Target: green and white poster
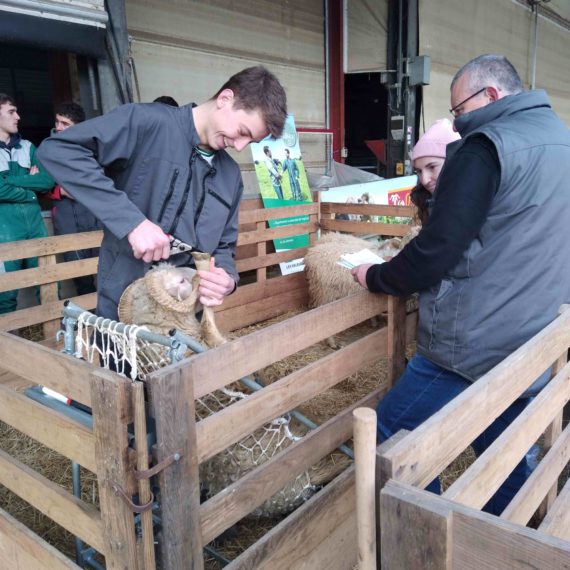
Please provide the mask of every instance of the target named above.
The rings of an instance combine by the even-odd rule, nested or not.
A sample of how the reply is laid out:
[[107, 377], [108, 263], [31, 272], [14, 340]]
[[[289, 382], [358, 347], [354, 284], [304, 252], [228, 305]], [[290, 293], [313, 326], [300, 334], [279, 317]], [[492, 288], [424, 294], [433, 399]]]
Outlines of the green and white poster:
[[[276, 208], [311, 203], [312, 197], [302, 159], [298, 137], [293, 116], [289, 115], [287, 119], [282, 137], [278, 139], [268, 137], [258, 143], [251, 143], [252, 154], [263, 203], [266, 208]], [[280, 252], [309, 246], [309, 234], [301, 234], [274, 240], [275, 250]], [[277, 211], [274, 219], [268, 221], [270, 229], [288, 225], [308, 223], [309, 219], [308, 215], [279, 218]], [[282, 275], [304, 270], [303, 258], [280, 263]]]

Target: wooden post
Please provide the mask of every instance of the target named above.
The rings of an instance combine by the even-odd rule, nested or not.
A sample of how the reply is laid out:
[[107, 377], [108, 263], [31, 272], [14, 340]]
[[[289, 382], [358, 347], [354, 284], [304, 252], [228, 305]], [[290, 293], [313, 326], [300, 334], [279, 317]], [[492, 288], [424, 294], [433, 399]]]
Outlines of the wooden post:
[[[447, 570], [451, 568], [452, 517], [453, 513], [448, 502], [431, 493], [409, 487], [396, 481], [390, 481], [383, 489], [380, 502], [383, 515], [381, 532], [382, 538], [381, 560], [382, 568]], [[408, 495], [413, 495], [411, 500]]]
[[391, 388], [404, 371], [405, 367], [406, 335], [406, 298], [388, 296], [388, 351], [389, 369], [388, 388]]
[[369, 408], [359, 408], [353, 411], [354, 425], [354, 444], [355, 460], [356, 494], [357, 531], [358, 541], [358, 561], [360, 570], [374, 570], [376, 566], [376, 535], [375, 504], [376, 500], [375, 487], [376, 412]]
[[402, 440], [406, 435], [410, 433], [408, 430], [400, 430], [388, 440], [383, 442], [377, 447], [375, 461], [376, 461], [375, 474], [375, 500], [376, 540], [376, 546], [377, 568], [381, 568], [381, 518], [383, 514], [380, 507], [380, 493], [389, 480], [393, 478], [395, 470], [391, 460], [384, 457], [384, 454], [396, 444]]
[[137, 557], [134, 514], [131, 508], [119, 494], [119, 488], [126, 491], [128, 487], [129, 462], [128, 425], [132, 419], [132, 412], [130, 390], [130, 381], [109, 371], [97, 371], [92, 374], [91, 395], [92, 402], [98, 482], [99, 487], [101, 515], [108, 549], [105, 555], [106, 567], [110, 570], [137, 570], [139, 566]]
[[159, 545], [162, 570], [203, 570], [203, 558], [201, 532], [199, 515], [200, 499], [197, 451], [194, 394], [190, 371], [192, 365], [191, 361], [182, 369], [178, 369], [171, 372], [158, 371], [147, 380], [150, 395], [152, 412], [155, 419], [157, 436], [156, 457], [158, 463], [180, 454], [180, 459], [174, 462], [161, 471], [158, 476], [161, 510], [162, 528]]
[[[256, 269], [256, 278], [257, 282], [261, 282], [266, 280], [267, 272], [267, 267], [261, 267]], [[263, 241], [257, 243], [257, 253], [258, 257], [262, 257], [267, 254], [267, 242]], [[257, 231], [261, 231], [265, 230], [266, 226], [266, 221], [257, 222], [256, 227]]]
[[[40, 294], [41, 304], [46, 304], [51, 302], [55, 302], [59, 300], [58, 293], [58, 283], [56, 282], [40, 285]], [[58, 319], [45, 322], [42, 326], [43, 328], [44, 339], [47, 341], [54, 341], [58, 330], [60, 329], [60, 321]], [[38, 259], [38, 266], [41, 267], [52, 266], [56, 264], [56, 254], [41, 256]]]
[[[149, 463], [145, 407], [144, 390], [144, 386], [142, 382], [134, 382], [132, 386], [136, 450], [137, 454], [137, 471], [143, 471], [149, 469]], [[152, 509], [141, 513], [142, 545], [142, 558], [144, 570], [155, 570], [156, 566], [155, 561], [153, 524], [153, 516]], [[147, 504], [151, 499], [150, 483], [148, 479], [143, 479], [139, 481], [139, 504]]]
[[[547, 428], [544, 433], [543, 448], [545, 454], [551, 449], [556, 440], [562, 432], [563, 416], [563, 407], [553, 421]], [[556, 499], [558, 491], [558, 484], [556, 483], [550, 490], [538, 510], [539, 519], [543, 519]], [[567, 364], [567, 351], [565, 351], [556, 361], [552, 369], [552, 378]]]

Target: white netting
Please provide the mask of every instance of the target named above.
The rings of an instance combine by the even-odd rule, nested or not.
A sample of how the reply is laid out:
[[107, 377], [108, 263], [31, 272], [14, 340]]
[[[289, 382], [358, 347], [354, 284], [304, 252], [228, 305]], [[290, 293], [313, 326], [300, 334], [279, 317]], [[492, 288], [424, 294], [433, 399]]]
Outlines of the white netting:
[[170, 363], [168, 356], [168, 350], [165, 346], [148, 342], [136, 334], [142, 330], [149, 330], [145, 327], [140, 327], [136, 325], [124, 325], [123, 333], [117, 330], [122, 324], [99, 316], [94, 322], [88, 322], [93, 317], [92, 313], [84, 312], [78, 317], [75, 341], [75, 356], [108, 369], [112, 363], [117, 373], [134, 380], [140, 375], [148, 374]]
[[[137, 334], [147, 328], [134, 325], [125, 325], [100, 317], [93, 319], [93, 313], [84, 312], [78, 318], [75, 342], [75, 356], [108, 369], [112, 366], [119, 374], [135, 379], [150, 373], [170, 363], [169, 348], [160, 344], [148, 342]], [[299, 424], [293, 432], [291, 415], [286, 414], [262, 426], [254, 432], [199, 466], [201, 479], [211, 497], [216, 494], [302, 437], [307, 430]], [[260, 516], [268, 516], [290, 512], [313, 494], [315, 489], [310, 480], [308, 472], [304, 472], [251, 513]], [[216, 391], [196, 400], [196, 417], [201, 420], [235, 403], [248, 397], [249, 393], [241, 390], [241, 384], [235, 383], [226, 388]], [[121, 333], [117, 329], [124, 327]]]

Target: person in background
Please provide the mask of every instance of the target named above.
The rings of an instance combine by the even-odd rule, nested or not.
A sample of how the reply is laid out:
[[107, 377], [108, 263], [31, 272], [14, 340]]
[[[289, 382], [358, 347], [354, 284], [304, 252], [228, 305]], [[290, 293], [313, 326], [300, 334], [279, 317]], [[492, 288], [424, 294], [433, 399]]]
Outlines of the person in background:
[[300, 187], [299, 176], [299, 170], [295, 160], [290, 157], [290, 153], [289, 149], [285, 148], [285, 152], [286, 154], [285, 159], [282, 164], [283, 171], [288, 173], [291, 190], [292, 198], [293, 200], [302, 201], [303, 199], [302, 192]]
[[[67, 192], [93, 212], [104, 225], [104, 236], [100, 251], [98, 277], [98, 315], [117, 320], [118, 301], [128, 285], [145, 274], [153, 262], [169, 258], [173, 237], [213, 256], [209, 271], [199, 271], [200, 302], [207, 306], [219, 305], [236, 289], [238, 278], [234, 261], [238, 234], [238, 213], [243, 187], [239, 166], [224, 149], [230, 147], [239, 152], [253, 141], [260, 141], [270, 133], [277, 138], [281, 135], [287, 114], [285, 91], [275, 76], [262, 66], [246, 68], [228, 79], [213, 97], [198, 105], [189, 104], [178, 108], [162, 104], [126, 104], [100, 117], [84, 122], [45, 140], [38, 151], [38, 159]], [[186, 266], [194, 264], [189, 253], [180, 253], [169, 259], [175, 266]]]
[[[409, 363], [403, 375], [378, 406], [378, 435], [383, 441], [402, 429], [413, 430], [554, 320], [561, 304], [570, 302], [570, 223], [570, 193], [565, 191], [570, 175], [570, 132], [553, 111], [544, 90], [525, 91], [517, 71], [504, 56], [491, 54], [477, 57], [458, 70], [451, 84], [451, 112], [461, 139], [448, 146], [445, 161], [434, 190], [432, 207], [427, 222], [420, 232], [395, 258], [381, 265], [362, 265], [351, 270], [355, 280], [369, 290], [403, 297], [417, 291], [421, 293], [416, 353]], [[481, 454], [513, 421], [551, 377], [548, 369], [472, 443], [476, 453]], [[535, 455], [531, 449], [487, 504], [485, 510], [499, 515], [528, 477], [534, 466]], [[427, 488], [439, 491], [437, 479]]]
[[153, 100], [153, 102], [157, 102], [169, 105], [175, 107], [179, 107], [179, 105], [177, 101], [172, 97], [167, 95], [162, 95], [164, 96], [160, 96]]
[[270, 177], [273, 188], [276, 194], [278, 199], [283, 200], [283, 192], [281, 184], [282, 178], [282, 171], [281, 174], [278, 170], [279, 163], [277, 159], [273, 159], [271, 150], [270, 150], [269, 146], [264, 146], [263, 151], [266, 156], [264, 161]]
[[[53, 200], [52, 216], [54, 227], [54, 232], [57, 236], [98, 230], [102, 229], [102, 225], [96, 217], [83, 205], [72, 198], [60, 185], [56, 185], [48, 195]], [[72, 102], [65, 102], [57, 106], [55, 110], [55, 126], [53, 134], [60, 133], [77, 124], [82, 123], [85, 119], [85, 112], [79, 104]], [[95, 280], [93, 275], [73, 278], [78, 296], [96, 291]], [[63, 257], [66, 262], [98, 257], [99, 251], [97, 247], [83, 250], [64, 252]]]
[[[0, 243], [46, 237], [47, 231], [41, 213], [36, 192], [46, 192], [53, 187], [54, 181], [43, 169], [36, 159], [36, 148], [31, 142], [22, 138], [17, 129], [20, 119], [14, 98], [0, 92]], [[0, 262], [0, 274], [38, 266], [37, 257], [28, 259]], [[0, 293], [0, 315], [17, 309], [18, 289]]]
[[412, 153], [413, 166], [418, 176], [418, 185], [411, 191], [410, 199], [417, 209], [417, 218], [421, 225], [427, 224], [429, 206], [446, 156], [446, 149], [447, 145], [460, 139], [460, 135], [454, 130], [451, 121], [444, 118], [436, 121], [430, 127], [420, 138], [414, 147]]

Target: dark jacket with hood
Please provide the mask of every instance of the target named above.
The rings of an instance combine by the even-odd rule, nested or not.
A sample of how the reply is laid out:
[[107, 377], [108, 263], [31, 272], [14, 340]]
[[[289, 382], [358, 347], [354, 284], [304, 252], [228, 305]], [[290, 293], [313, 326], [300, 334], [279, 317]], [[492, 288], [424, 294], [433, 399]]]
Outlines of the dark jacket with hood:
[[[238, 230], [238, 209], [243, 189], [239, 167], [225, 151], [216, 151], [211, 167], [195, 150], [200, 141], [194, 125], [191, 105], [176, 108], [158, 103], [124, 105], [105, 115], [76, 125], [43, 142], [38, 151], [38, 159], [62, 187], [75, 199], [82, 203], [103, 223], [105, 231], [100, 253], [98, 277], [98, 315], [116, 319], [118, 302], [123, 291], [131, 282], [144, 275], [150, 265], [134, 258], [126, 236], [146, 218], [160, 226], [166, 233], [215, 256], [217, 266], [222, 267], [238, 282], [234, 259]], [[189, 254], [181, 254], [168, 260], [178, 265], [187, 265], [192, 262]]]

